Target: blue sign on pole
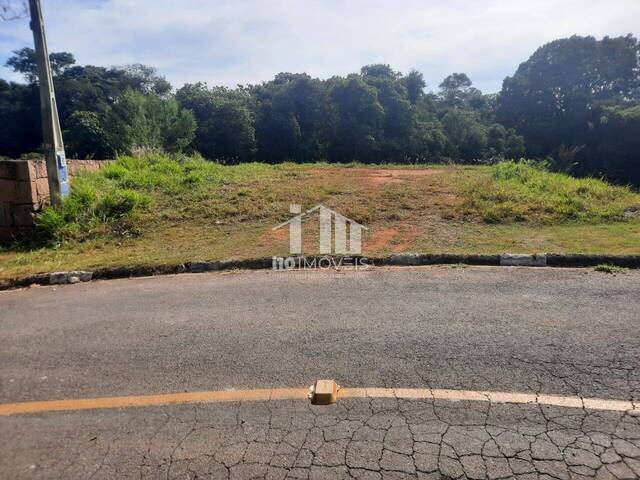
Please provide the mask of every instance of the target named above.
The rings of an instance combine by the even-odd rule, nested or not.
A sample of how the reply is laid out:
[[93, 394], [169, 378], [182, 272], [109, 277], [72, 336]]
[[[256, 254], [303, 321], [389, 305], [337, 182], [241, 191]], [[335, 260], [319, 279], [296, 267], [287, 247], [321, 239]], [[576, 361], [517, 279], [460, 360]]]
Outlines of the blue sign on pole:
[[58, 176], [60, 184], [60, 191], [63, 198], [69, 195], [69, 189], [67, 168], [65, 152], [63, 151], [56, 151], [56, 163], [58, 171]]

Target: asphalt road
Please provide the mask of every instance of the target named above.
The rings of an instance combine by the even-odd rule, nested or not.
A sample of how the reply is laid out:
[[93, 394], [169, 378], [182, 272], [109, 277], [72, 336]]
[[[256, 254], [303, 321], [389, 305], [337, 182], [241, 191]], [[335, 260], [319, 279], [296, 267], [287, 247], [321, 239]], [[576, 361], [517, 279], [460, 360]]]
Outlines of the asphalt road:
[[[589, 270], [473, 267], [375, 269], [355, 274], [277, 274], [270, 272], [200, 274], [100, 282], [58, 287], [44, 287], [0, 293], [0, 403], [190, 391], [309, 386], [315, 378], [332, 378], [347, 387], [411, 387], [516, 392], [640, 401], [640, 272], [610, 275]], [[472, 402], [354, 398], [330, 407], [312, 407], [302, 400], [234, 403], [46, 413], [0, 417], [0, 473], [2, 478], [112, 478], [116, 477], [181, 478], [209, 477], [264, 478], [400, 478], [417, 475], [427, 478], [640, 478], [640, 418], [624, 412], [599, 412], [586, 409]]]

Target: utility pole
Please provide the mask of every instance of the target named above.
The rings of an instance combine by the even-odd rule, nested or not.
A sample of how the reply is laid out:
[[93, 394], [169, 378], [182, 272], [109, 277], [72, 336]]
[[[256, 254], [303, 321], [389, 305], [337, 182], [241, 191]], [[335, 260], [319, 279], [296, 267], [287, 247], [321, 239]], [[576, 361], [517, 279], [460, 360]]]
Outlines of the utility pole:
[[40, 0], [29, 0], [31, 22], [30, 26], [33, 33], [38, 71], [44, 154], [46, 163], [51, 203], [58, 206], [62, 199], [67, 196], [69, 191], [66, 160], [59, 120], [51, 71], [50, 61], [47, 47], [41, 8]]

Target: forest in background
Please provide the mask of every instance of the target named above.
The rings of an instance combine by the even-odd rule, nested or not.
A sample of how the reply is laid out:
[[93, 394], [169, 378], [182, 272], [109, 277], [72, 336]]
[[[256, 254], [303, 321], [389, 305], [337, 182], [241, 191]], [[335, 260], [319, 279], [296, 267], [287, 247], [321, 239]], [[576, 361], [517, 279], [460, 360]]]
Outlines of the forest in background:
[[[475, 88], [466, 73], [454, 73], [445, 77], [435, 92], [427, 91], [423, 75], [415, 69], [403, 75], [385, 64], [366, 65], [357, 73], [320, 80], [303, 73], [278, 73], [274, 79], [260, 84], [228, 88], [201, 83], [187, 84], [176, 90], [152, 67], [141, 65], [109, 68], [77, 64], [71, 52], [50, 53], [60, 119], [68, 157], [104, 159], [148, 149], [170, 152], [198, 152], [207, 159], [230, 164], [257, 161], [271, 163], [285, 162], [435, 163], [439, 162], [486, 163], [506, 158], [537, 158], [551, 169], [579, 176], [601, 176], [620, 183], [640, 185], [640, 44], [633, 35], [614, 38], [573, 37], [553, 41], [539, 48], [507, 78], [498, 94], [486, 94]], [[41, 143], [39, 101], [34, 51], [23, 47], [6, 64], [24, 76], [26, 83], [0, 81], [0, 157], [23, 158], [38, 154]]]

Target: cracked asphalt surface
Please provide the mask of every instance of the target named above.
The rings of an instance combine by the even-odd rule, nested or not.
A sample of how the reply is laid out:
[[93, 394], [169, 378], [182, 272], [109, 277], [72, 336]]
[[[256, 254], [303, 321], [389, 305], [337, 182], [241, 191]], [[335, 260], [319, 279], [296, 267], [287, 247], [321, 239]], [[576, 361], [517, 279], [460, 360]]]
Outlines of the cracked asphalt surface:
[[[392, 269], [326, 276], [315, 274], [280, 275], [269, 272], [185, 275], [0, 292], [0, 403], [167, 392], [307, 386], [317, 378], [331, 378], [348, 387], [412, 387], [521, 392], [640, 401], [640, 271], [613, 276], [586, 270], [432, 267]], [[613, 479], [640, 478], [640, 417], [628, 413], [526, 404], [383, 398], [346, 398], [329, 407], [312, 406], [299, 399], [30, 414], [0, 417], [0, 478], [502, 478]]]

